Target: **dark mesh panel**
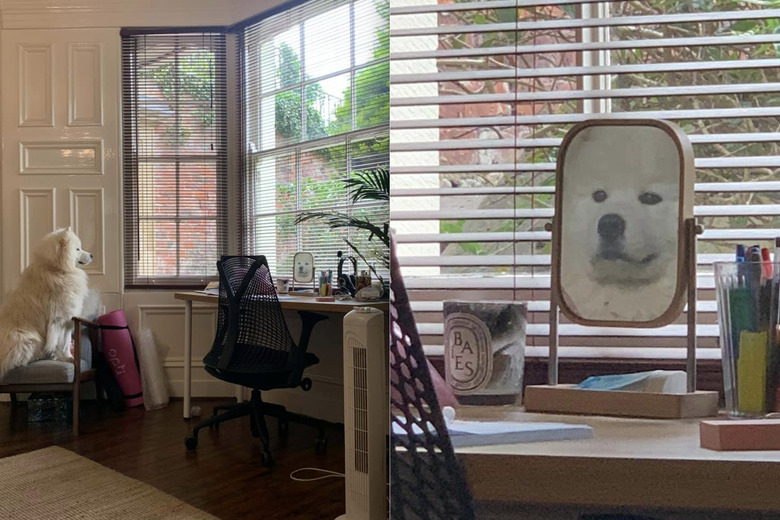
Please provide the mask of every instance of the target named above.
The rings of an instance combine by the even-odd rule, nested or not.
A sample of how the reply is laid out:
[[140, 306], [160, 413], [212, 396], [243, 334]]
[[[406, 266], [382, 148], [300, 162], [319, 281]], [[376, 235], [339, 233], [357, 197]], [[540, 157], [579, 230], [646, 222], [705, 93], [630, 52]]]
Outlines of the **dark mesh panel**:
[[[292, 338], [286, 324], [266, 261], [264, 257], [246, 257], [241, 256], [227, 258], [218, 263], [220, 270], [220, 290], [217, 333], [212, 348], [203, 360], [206, 367], [217, 368], [223, 355], [229, 355], [226, 371], [251, 373], [284, 370], [300, 364], [300, 359], [304, 354]], [[231, 339], [230, 330], [236, 330], [236, 339], [231, 348], [227, 345]], [[231, 315], [231, 301], [238, 311], [235, 315]], [[259, 268], [251, 271], [256, 261]], [[246, 285], [245, 291], [240, 291]]]
[[406, 433], [402, 435], [391, 434], [391, 519], [396, 520], [474, 520], [470, 494], [461, 468], [456, 459], [437, 399], [400, 272], [393, 244], [391, 266], [390, 341], [391, 415], [392, 424], [402, 427]]

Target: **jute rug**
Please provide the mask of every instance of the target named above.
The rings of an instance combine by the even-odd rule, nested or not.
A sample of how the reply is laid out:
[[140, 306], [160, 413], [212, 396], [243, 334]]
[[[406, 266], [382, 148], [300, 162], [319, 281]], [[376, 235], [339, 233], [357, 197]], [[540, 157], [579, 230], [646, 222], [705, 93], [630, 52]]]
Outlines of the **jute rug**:
[[214, 517], [135, 479], [130, 478], [65, 449], [57, 447], [51, 447], [0, 460], [0, 520], [19, 520], [82, 520], [203, 519], [214, 520]]

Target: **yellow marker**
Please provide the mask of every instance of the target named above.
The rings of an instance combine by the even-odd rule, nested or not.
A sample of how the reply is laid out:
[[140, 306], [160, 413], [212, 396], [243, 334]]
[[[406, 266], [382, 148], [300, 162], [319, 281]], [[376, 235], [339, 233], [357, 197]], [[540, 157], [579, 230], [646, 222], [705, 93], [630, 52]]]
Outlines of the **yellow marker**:
[[768, 353], [767, 348], [768, 332], [757, 332], [741, 331], [739, 341], [739, 357], [737, 363], [737, 375], [738, 411], [748, 413], [765, 413]]

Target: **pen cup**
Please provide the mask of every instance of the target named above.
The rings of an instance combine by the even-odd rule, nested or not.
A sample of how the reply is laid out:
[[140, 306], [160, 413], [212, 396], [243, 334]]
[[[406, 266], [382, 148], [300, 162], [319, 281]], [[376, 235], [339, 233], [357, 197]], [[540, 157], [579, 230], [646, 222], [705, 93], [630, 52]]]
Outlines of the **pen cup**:
[[726, 412], [730, 417], [754, 417], [778, 410], [778, 388], [779, 384], [777, 327], [778, 323], [778, 288], [780, 284], [780, 263], [755, 262], [715, 262], [714, 267]]

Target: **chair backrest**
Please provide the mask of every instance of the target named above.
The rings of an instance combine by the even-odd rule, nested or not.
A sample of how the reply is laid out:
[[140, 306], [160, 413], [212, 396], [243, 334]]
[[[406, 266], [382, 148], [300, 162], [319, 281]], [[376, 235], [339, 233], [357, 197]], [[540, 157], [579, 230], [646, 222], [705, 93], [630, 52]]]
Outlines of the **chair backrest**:
[[275, 289], [266, 258], [262, 256], [225, 256], [217, 263], [220, 279], [219, 302], [217, 333], [211, 350], [204, 359], [204, 365], [224, 371], [248, 373], [273, 369], [286, 370], [303, 366], [305, 353], [300, 350], [290, 334]]
[[[395, 520], [474, 520], [474, 515], [471, 497], [462, 469], [456, 459], [427, 364], [396, 257], [394, 243], [391, 247], [390, 355], [391, 403], [391, 423], [393, 427], [391, 434], [391, 517]], [[395, 433], [396, 428], [403, 429], [403, 434]]]

